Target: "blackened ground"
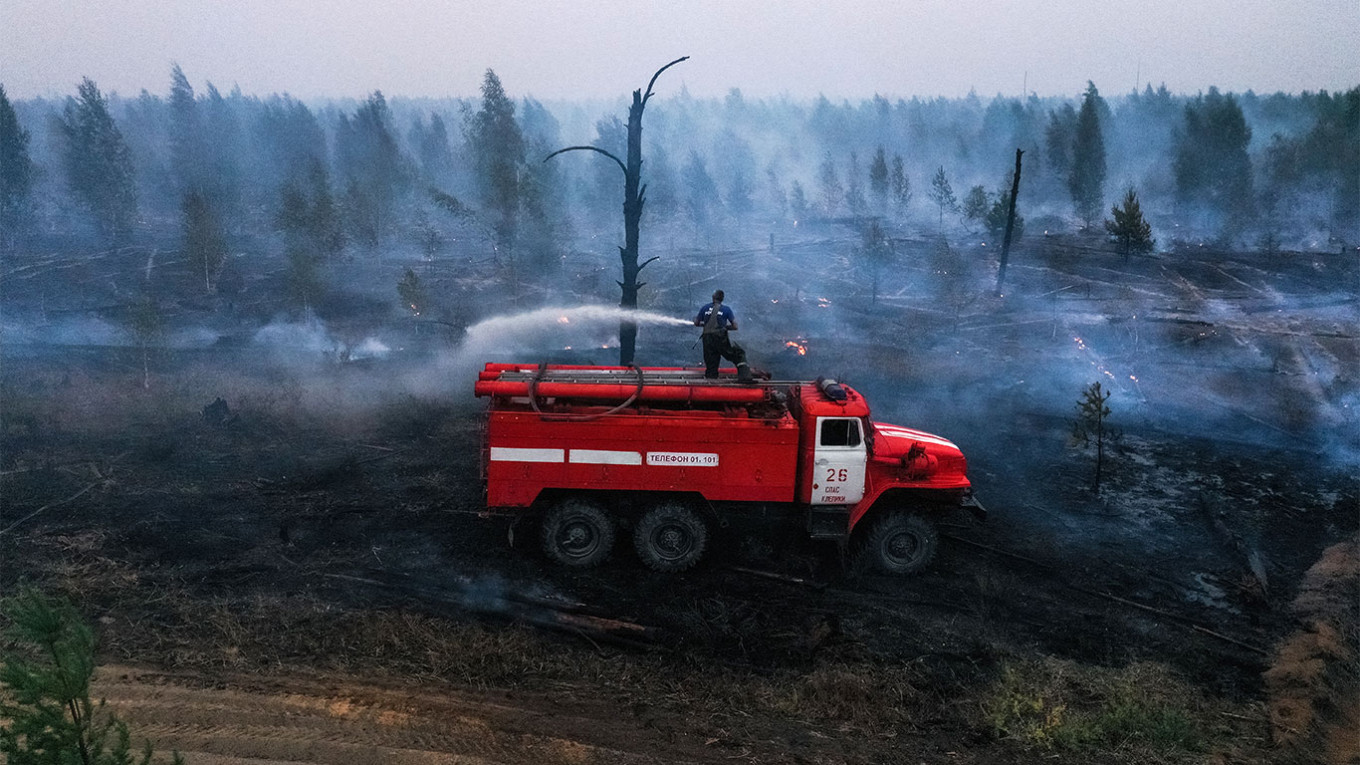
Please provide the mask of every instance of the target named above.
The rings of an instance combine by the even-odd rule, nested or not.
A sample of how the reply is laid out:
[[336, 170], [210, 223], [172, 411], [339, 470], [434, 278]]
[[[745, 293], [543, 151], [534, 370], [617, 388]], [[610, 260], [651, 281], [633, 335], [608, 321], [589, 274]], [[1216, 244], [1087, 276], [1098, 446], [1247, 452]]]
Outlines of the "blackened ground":
[[[839, 310], [825, 340], [797, 358], [775, 337], [756, 362], [790, 378], [827, 368], [866, 391], [879, 419], [940, 432], [961, 444], [990, 519], [948, 518], [938, 563], [920, 576], [900, 580], [866, 574], [833, 545], [809, 543], [788, 520], [754, 511], [718, 531], [713, 553], [696, 571], [668, 577], [647, 571], [623, 543], [605, 566], [585, 573], [553, 567], [536, 551], [532, 529], [521, 528], [512, 550], [505, 519], [483, 517], [479, 466], [482, 414], [464, 379], [407, 384], [440, 364], [438, 336], [412, 336], [409, 351], [347, 361], [326, 350], [262, 356], [253, 342], [158, 352], [150, 359], [151, 387], [143, 389], [143, 356], [133, 347], [8, 348], [0, 376], [0, 588], [27, 580], [72, 594], [100, 627], [105, 659], [197, 673], [204, 682], [245, 673], [326, 673], [538, 691], [568, 688], [600, 703], [599, 721], [618, 714], [653, 721], [696, 760], [709, 739], [727, 755], [774, 762], [791, 749], [812, 761], [884, 762], [907, 750], [930, 760], [961, 749], [971, 761], [1026, 761], [1044, 756], [995, 738], [977, 711], [1006, 664], [1045, 655], [1087, 666], [1167, 665], [1243, 717], [1264, 695], [1261, 677], [1274, 646], [1298, 626], [1288, 608], [1304, 572], [1327, 546], [1355, 534], [1360, 497], [1343, 449], [1355, 348], [1330, 342], [1355, 330], [1290, 303], [1303, 318], [1252, 313], [1243, 301], [1269, 300], [1201, 262], [1152, 264], [1122, 279], [1135, 282], [1168, 268], [1156, 321], [1134, 332], [1081, 301], [1054, 308], [1042, 300], [970, 304], [959, 317], [900, 285], [874, 309], [863, 295], [822, 308], [816, 294], [746, 310], [745, 333], [764, 324], [810, 327]], [[1071, 404], [1092, 378], [1110, 382], [1122, 437], [1110, 446], [1102, 487], [1092, 487], [1093, 453], [1069, 445]], [[554, 620], [563, 611], [650, 628], [622, 638]], [[1018, 269], [1017, 282], [1035, 296], [1068, 270]], [[1315, 287], [1315, 268], [1273, 278], [1302, 295]], [[231, 414], [206, 419], [201, 410], [221, 397]], [[1070, 761], [1122, 761], [1117, 753], [1082, 753]], [[368, 328], [354, 318], [345, 330], [357, 346]], [[1263, 720], [1247, 729], [1254, 741], [1270, 735]], [[845, 679], [883, 677], [866, 688]]]

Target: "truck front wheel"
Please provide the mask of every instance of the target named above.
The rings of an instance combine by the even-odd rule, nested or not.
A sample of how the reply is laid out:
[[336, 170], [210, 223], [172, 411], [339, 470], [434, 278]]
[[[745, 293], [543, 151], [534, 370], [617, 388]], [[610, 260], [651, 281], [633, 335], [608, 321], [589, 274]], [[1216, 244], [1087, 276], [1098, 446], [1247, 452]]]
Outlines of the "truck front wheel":
[[688, 570], [697, 564], [702, 557], [707, 544], [708, 530], [702, 518], [690, 508], [678, 502], [666, 502], [645, 512], [636, 525], [634, 532], [634, 542], [637, 553], [644, 564], [653, 570], [670, 573]]
[[543, 550], [548, 557], [561, 564], [579, 568], [593, 567], [604, 561], [610, 553], [615, 540], [614, 524], [606, 512], [596, 504], [580, 499], [567, 499], [556, 506], [545, 516], [543, 524]]
[[933, 523], [922, 516], [902, 511], [893, 511], [879, 518], [870, 530], [865, 542], [864, 552], [874, 567], [882, 573], [897, 575], [913, 574], [923, 569], [934, 559], [938, 545], [938, 533]]

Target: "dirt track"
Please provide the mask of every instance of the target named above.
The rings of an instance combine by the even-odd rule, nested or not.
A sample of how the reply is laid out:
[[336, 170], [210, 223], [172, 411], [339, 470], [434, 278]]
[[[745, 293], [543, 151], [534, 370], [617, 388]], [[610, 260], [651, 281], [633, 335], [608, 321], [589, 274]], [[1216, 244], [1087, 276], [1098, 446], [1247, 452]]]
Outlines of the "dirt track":
[[239, 765], [281, 762], [356, 765], [399, 762], [459, 765], [491, 765], [497, 763], [645, 763], [718, 761], [689, 740], [613, 716], [611, 711], [565, 693], [443, 691], [361, 683], [341, 677], [240, 677], [208, 682], [202, 677], [107, 666], [99, 670], [93, 690], [138, 733], [157, 742], [158, 750], [178, 750], [192, 763], [204, 765]]

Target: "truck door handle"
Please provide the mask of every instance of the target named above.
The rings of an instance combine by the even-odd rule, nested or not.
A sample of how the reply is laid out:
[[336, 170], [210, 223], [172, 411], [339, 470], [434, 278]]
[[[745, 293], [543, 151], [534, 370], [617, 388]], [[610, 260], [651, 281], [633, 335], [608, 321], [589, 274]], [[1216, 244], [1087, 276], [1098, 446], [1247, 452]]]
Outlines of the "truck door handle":
[[824, 458], [816, 460], [815, 464], [820, 465], [825, 465], [829, 464], [829, 459]]

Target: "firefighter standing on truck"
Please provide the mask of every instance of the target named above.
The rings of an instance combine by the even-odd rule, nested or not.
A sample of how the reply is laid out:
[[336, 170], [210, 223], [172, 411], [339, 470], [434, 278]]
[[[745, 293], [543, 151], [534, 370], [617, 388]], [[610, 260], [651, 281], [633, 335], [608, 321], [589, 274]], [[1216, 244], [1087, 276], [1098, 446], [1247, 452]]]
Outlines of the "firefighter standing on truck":
[[744, 382], [749, 382], [753, 380], [746, 358], [745, 350], [729, 341], [728, 332], [739, 330], [733, 311], [722, 303], [725, 294], [721, 289], [713, 293], [713, 302], [702, 307], [695, 318], [694, 325], [703, 328], [701, 336], [705, 366], [705, 378], [717, 379], [720, 359], [724, 358], [736, 364], [738, 375], [737, 379]]

